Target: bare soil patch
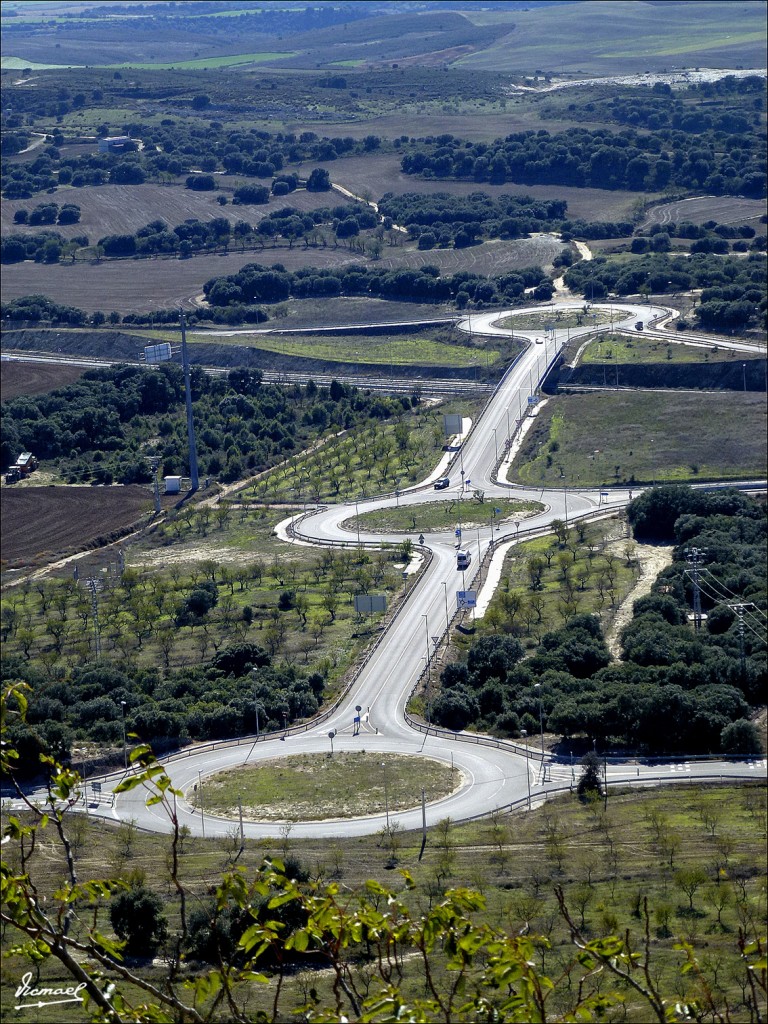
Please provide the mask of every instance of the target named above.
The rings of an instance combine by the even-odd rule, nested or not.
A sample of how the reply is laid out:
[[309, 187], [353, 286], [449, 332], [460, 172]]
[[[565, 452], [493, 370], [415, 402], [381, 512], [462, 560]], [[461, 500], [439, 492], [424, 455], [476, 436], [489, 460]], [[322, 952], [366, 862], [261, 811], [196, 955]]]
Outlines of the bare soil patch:
[[138, 485], [107, 487], [3, 487], [0, 491], [0, 512], [3, 524], [2, 557], [5, 567], [28, 565], [71, 550], [78, 550], [112, 539], [132, 525], [145, 513], [152, 510], [152, 497], [149, 489]]
[[527, 239], [509, 240], [491, 240], [472, 247], [460, 249], [436, 249], [421, 251], [416, 248], [406, 249], [393, 248], [384, 250], [378, 266], [395, 269], [403, 267], [415, 268], [427, 265], [437, 266], [443, 274], [450, 275], [464, 270], [483, 275], [492, 276], [535, 265], [544, 267], [551, 266], [553, 258], [560, 253], [564, 246], [552, 235], [540, 234]]
[[[4, 266], [2, 278], [2, 299], [6, 301], [32, 294], [43, 294], [55, 301], [88, 311], [146, 312], [178, 306], [192, 309], [208, 278], [237, 273], [245, 264], [255, 262], [267, 266], [280, 262], [289, 272], [306, 267], [330, 268], [353, 264], [368, 264], [366, 258], [341, 245], [315, 248], [298, 245], [292, 248], [278, 246], [241, 252], [233, 251], [195, 256], [188, 259], [160, 258], [104, 261], [100, 263], [64, 263], [49, 265], [26, 262]], [[419, 251], [414, 245], [385, 248], [377, 265], [387, 268], [414, 267], [433, 264], [449, 275], [463, 269], [476, 273], [491, 275], [532, 265], [549, 265], [562, 246], [553, 236], [539, 235], [529, 239], [487, 242], [467, 249]], [[392, 314], [393, 303], [385, 303], [391, 311], [382, 318], [390, 321], [401, 314]], [[406, 319], [417, 319], [420, 313], [407, 314]], [[371, 321], [367, 313], [360, 322]], [[439, 315], [431, 305], [431, 316]], [[324, 306], [334, 305], [326, 300]]]
[[759, 220], [765, 211], [764, 201], [732, 196], [702, 196], [656, 206], [649, 210], [642, 225], [643, 230], [658, 224], [689, 222], [700, 226], [710, 219], [722, 224], [749, 223], [759, 231]]
[[7, 401], [22, 395], [41, 394], [71, 383], [78, 379], [84, 371], [82, 368], [53, 364], [12, 361], [3, 361], [0, 379], [0, 401]]

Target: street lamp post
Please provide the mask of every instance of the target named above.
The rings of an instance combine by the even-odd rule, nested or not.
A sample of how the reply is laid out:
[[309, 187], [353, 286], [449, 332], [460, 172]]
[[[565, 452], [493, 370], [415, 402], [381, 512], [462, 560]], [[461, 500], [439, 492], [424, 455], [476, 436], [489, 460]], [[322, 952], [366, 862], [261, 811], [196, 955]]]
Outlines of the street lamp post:
[[449, 641], [448, 632], [449, 634], [449, 623], [448, 602], [447, 585], [447, 581], [443, 581], [442, 584], [444, 588], [445, 604], [446, 626], [446, 645]]
[[496, 463], [498, 464], [499, 459], [498, 454], [497, 432], [496, 428], [492, 428], [494, 436], [495, 449]]
[[121, 700], [122, 731], [124, 763], [125, 770], [127, 771], [128, 767], [127, 745], [126, 726], [125, 714], [126, 702]]
[[381, 763], [383, 769], [384, 777], [385, 810], [386, 822], [386, 828], [389, 829], [389, 813], [388, 790], [388, 782], [386, 761]]
[[655, 452], [653, 448], [654, 441], [652, 437], [649, 438], [650, 444], [650, 483], [651, 487], [655, 487], [656, 483], [656, 463]]
[[258, 743], [259, 737], [259, 731], [260, 727], [259, 720], [259, 705], [257, 699], [257, 694], [256, 689], [258, 672], [257, 668], [253, 668], [252, 670], [254, 689], [254, 706], [256, 730], [256, 740]]
[[530, 778], [529, 761], [528, 738], [527, 730], [523, 729], [522, 728], [521, 733], [525, 740], [526, 773], [528, 796], [528, 810], [531, 811], [531, 797]]
[[205, 824], [204, 813], [203, 790], [201, 772], [202, 771], [198, 770], [198, 789], [200, 805], [202, 829], [202, 835], [205, 839]]
[[535, 684], [535, 688], [538, 692], [539, 708], [540, 730], [542, 760], [544, 755], [544, 745], [543, 722], [542, 706], [541, 685], [540, 683]]

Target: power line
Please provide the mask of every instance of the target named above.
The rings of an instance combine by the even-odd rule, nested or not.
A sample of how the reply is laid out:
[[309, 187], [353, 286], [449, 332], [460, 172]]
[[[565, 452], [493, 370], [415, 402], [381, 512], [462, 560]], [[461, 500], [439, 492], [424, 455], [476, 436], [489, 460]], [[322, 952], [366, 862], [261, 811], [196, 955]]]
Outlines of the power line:
[[[699, 579], [699, 586], [711, 597], [718, 600], [721, 603], [743, 603], [746, 610], [755, 615], [766, 619], [766, 613], [761, 610], [754, 602], [743, 602], [743, 595], [733, 594], [709, 569], [701, 568], [700, 574], [706, 574], [708, 578], [707, 582], [715, 593], [708, 593], [705, 588], [701, 580], [701, 575]], [[764, 626], [763, 622], [758, 619], [760, 626]], [[718, 593], [718, 587], [721, 589]]]
[[701, 591], [708, 597], [716, 603], [722, 604], [733, 609], [738, 606], [742, 606], [742, 616], [744, 620], [757, 635], [765, 639], [765, 632], [763, 623], [758, 620], [755, 623], [748, 619], [747, 612], [754, 607], [751, 602], [733, 602], [725, 600], [716, 592], [710, 592], [706, 586], [700, 584]]
[[[724, 594], [737, 601], [739, 601], [742, 596], [730, 590], [718, 577], [713, 574], [711, 570], [706, 567], [702, 567], [700, 570], [701, 573], [705, 573], [712, 579], [713, 585], [720, 587]], [[766, 618], [766, 613], [764, 612], [755, 605], [753, 605], [753, 610]]]

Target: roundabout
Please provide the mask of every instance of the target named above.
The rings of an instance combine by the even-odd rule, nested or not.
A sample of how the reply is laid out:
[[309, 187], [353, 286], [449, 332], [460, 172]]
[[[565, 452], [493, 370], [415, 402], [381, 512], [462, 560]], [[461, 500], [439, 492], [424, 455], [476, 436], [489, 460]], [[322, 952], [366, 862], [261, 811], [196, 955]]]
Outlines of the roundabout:
[[[634, 331], [638, 320], [649, 326], [677, 315], [673, 309], [650, 305], [594, 306], [602, 322], [571, 326], [570, 319], [584, 314], [584, 302], [524, 310], [518, 315], [546, 320], [544, 338], [540, 326], [514, 329], [515, 312], [473, 315], [458, 326], [476, 336], [510, 335], [531, 342], [505, 373], [480, 416], [447, 461], [443, 460], [430, 477], [404, 492], [311, 510], [292, 519], [288, 534], [297, 542], [321, 546], [370, 547], [412, 541], [424, 567], [407, 582], [403, 601], [339, 699], [314, 720], [275, 733], [189, 748], [162, 761], [173, 786], [187, 797], [174, 802], [176, 820], [195, 834], [225, 836], [232, 828], [231, 808], [239, 802], [251, 806], [244, 793], [251, 768], [291, 757], [317, 764], [334, 757], [351, 766], [361, 793], [380, 789], [383, 784], [382, 764], [405, 758], [427, 758], [452, 785], [430, 795], [422, 818], [421, 795], [407, 807], [369, 798], [347, 815], [338, 806], [312, 821], [307, 815], [313, 798], [291, 809], [285, 799], [274, 803], [268, 820], [242, 820], [242, 835], [251, 838], [273, 837], [280, 822], [290, 822], [292, 836], [339, 838], [372, 834], [393, 826], [406, 830], [433, 826], [446, 817], [459, 821], [518, 806], [530, 808], [551, 793], [573, 787], [576, 768], [570, 761], [547, 756], [543, 743], [522, 744], [436, 728], [429, 721], [429, 705], [437, 684], [436, 652], [457, 612], [458, 593], [473, 589], [479, 581], [480, 568], [501, 542], [513, 544], [548, 531], [553, 520], [571, 521], [622, 509], [634, 496], [627, 487], [576, 490], [532, 488], [509, 484], [503, 476], [505, 457], [538, 400], [538, 387], [568, 342], [605, 330]], [[148, 806], [143, 787], [116, 793], [111, 807], [100, 804], [93, 813], [131, 821], [148, 830], [170, 833], [174, 826], [162, 804]], [[668, 766], [645, 763], [605, 764], [607, 784], [656, 784], [677, 779]], [[366, 528], [366, 516], [403, 515], [418, 523], [418, 506], [447, 506], [451, 515], [435, 517], [436, 532]], [[442, 524], [453, 521], [456, 505], [465, 506], [481, 493], [489, 514], [459, 536]], [[738, 777], [743, 766], [709, 762], [688, 769], [696, 776]], [[490, 513], [501, 502], [524, 502], [525, 513], [496, 518]], [[416, 688], [423, 694], [425, 718], [413, 720], [406, 707]], [[228, 796], [224, 804], [213, 802], [213, 779], [226, 772]], [[457, 570], [458, 543], [472, 554], [469, 569]], [[114, 775], [102, 782], [102, 789], [113, 792], [123, 775]], [[432, 484], [439, 477], [449, 477], [450, 485], [437, 491]], [[424, 773], [416, 766], [411, 770], [420, 792]], [[211, 792], [211, 806], [206, 810], [205, 791]]]

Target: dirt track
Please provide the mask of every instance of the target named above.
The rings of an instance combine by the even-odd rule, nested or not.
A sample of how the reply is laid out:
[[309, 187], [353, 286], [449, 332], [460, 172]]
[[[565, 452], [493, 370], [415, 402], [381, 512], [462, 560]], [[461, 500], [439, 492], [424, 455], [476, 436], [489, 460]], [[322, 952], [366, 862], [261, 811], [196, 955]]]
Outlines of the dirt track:
[[649, 593], [659, 573], [671, 563], [673, 546], [638, 544], [635, 552], [640, 568], [640, 575], [635, 585], [620, 606], [606, 635], [606, 642], [613, 658], [619, 659], [621, 651], [619, 637], [621, 630], [631, 621], [634, 602]]

